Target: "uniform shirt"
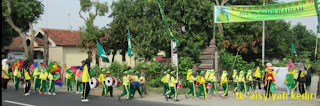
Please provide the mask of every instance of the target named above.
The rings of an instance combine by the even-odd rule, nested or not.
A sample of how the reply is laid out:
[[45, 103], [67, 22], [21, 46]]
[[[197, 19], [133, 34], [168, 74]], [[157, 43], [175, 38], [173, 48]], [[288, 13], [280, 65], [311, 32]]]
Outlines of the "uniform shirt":
[[210, 81], [210, 75], [211, 77], [210, 72], [207, 71], [205, 75], [205, 80]]
[[33, 74], [34, 79], [35, 78], [40, 78], [37, 76], [40, 76], [39, 68], [35, 68]]
[[221, 81], [221, 85], [227, 83], [228, 83], [228, 77], [226, 77]]
[[170, 75], [168, 74], [165, 75], [164, 83], [170, 83]]
[[201, 75], [198, 79], [198, 82], [201, 84], [205, 84], [206, 82], [205, 78], [202, 76]]
[[257, 67], [257, 68], [254, 75], [256, 78], [261, 78], [261, 71], [259, 67]]
[[169, 85], [171, 87], [175, 87], [178, 82], [172, 75], [171, 78]]
[[47, 80], [48, 74], [47, 72], [41, 72], [40, 77], [41, 80]]
[[192, 76], [194, 75], [191, 75], [188, 80], [188, 81], [193, 83], [193, 82], [197, 80], [198, 79]]
[[123, 85], [129, 85], [129, 81], [128, 76], [123, 76]]
[[245, 77], [244, 76], [240, 76], [239, 74], [238, 81], [239, 82], [246, 82], [245, 79]]
[[9, 72], [9, 65], [2, 65], [2, 74], [4, 75], [4, 79], [10, 79]]
[[24, 76], [25, 80], [30, 80], [31, 78], [29, 73], [26, 69], [22, 69], [24, 70]]
[[136, 75], [134, 75], [134, 81], [136, 81], [140, 82], [139, 77]]
[[48, 74], [48, 78], [51, 82], [51, 80], [54, 80], [54, 76], [50, 73]]
[[240, 77], [236, 74], [234, 74], [232, 75], [233, 81], [234, 82], [238, 82], [239, 78]]
[[14, 76], [18, 77], [16, 78], [21, 78], [21, 73], [18, 68], [19, 67], [16, 67], [14, 72]]
[[99, 79], [99, 81], [103, 83], [106, 79], [106, 75], [104, 74], [100, 74]]
[[253, 78], [251, 73], [249, 76], [249, 73], [246, 77], [248, 81], [253, 81]]
[[211, 73], [210, 77], [210, 81], [213, 82], [217, 82], [217, 77], [213, 74], [215, 73]]
[[83, 68], [82, 81], [83, 82], [89, 82], [90, 77], [89, 72], [88, 66], [86, 64]]

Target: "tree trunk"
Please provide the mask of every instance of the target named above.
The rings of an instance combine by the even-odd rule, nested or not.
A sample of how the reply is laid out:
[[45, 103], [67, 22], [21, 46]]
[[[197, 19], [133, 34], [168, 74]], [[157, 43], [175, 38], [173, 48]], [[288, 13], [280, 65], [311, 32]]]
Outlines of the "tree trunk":
[[318, 62], [318, 73], [319, 79], [318, 84], [317, 95], [320, 96], [320, 46], [318, 46], [318, 54], [317, 52], [318, 60], [317, 58]]
[[97, 49], [95, 58], [96, 62], [96, 65], [99, 65], [99, 60], [98, 51]]
[[125, 62], [126, 60], [126, 56], [125, 55], [126, 53], [123, 49], [121, 52], [122, 57], [122, 61]]
[[47, 32], [45, 32], [44, 37], [44, 55], [43, 53], [44, 57], [43, 63], [46, 63], [44, 62], [48, 61], [49, 57], [49, 45], [48, 36]]
[[221, 23], [218, 24], [219, 32], [219, 33], [224, 40], [224, 33], [223, 24]]
[[112, 62], [114, 62], [115, 56], [117, 52], [117, 50], [113, 50], [112, 53], [113, 57], [112, 55]]
[[30, 52], [29, 57], [31, 63], [34, 63], [34, 39], [35, 37], [33, 27], [32, 22], [28, 22], [31, 33], [31, 37], [30, 35], [31, 40], [29, 41], [31, 41], [30, 43], [30, 47], [29, 54]]

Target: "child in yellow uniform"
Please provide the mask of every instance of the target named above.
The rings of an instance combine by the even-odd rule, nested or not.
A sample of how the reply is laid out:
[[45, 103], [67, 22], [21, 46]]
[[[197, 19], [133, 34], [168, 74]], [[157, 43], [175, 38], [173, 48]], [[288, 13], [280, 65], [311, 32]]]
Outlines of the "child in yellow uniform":
[[52, 95], [56, 95], [55, 90], [55, 81], [54, 80], [55, 76], [54, 75], [56, 74], [49, 73], [48, 76], [50, 82], [49, 83], [49, 88], [50, 88], [48, 92], [48, 95], [51, 95], [52, 92]]
[[71, 82], [72, 76], [68, 74], [70, 73], [66, 73], [66, 83], [67, 87], [66, 91], [68, 92], [72, 92], [73, 91], [72, 88], [72, 80]]
[[[110, 97], [113, 97], [113, 87], [112, 86], [108, 86], [106, 91], [107, 91], [106, 95], [107, 93], [107, 96], [110, 91]], [[107, 71], [106, 73], [106, 77], [111, 77], [110, 71]]]
[[131, 99], [130, 98], [129, 88], [129, 84], [130, 82], [128, 78], [129, 74], [129, 73], [130, 72], [126, 71], [122, 74], [125, 74], [123, 77], [122, 83], [123, 81], [122, 85], [123, 83], [123, 93], [120, 95], [118, 95], [118, 99], [119, 101], [121, 97], [125, 95], [127, 95], [127, 100]]
[[238, 80], [239, 78], [237, 70], [233, 70], [233, 75], [232, 75], [234, 87], [234, 93], [236, 93], [238, 89], [238, 83], [239, 85]]
[[253, 87], [252, 84], [253, 86], [253, 81], [252, 70], [248, 70], [247, 77], [246, 75], [247, 83], [247, 95], [249, 95], [250, 91], [250, 87], [254, 93], [255, 92]]
[[[143, 97], [141, 90], [140, 91], [140, 86], [133, 86], [133, 90], [132, 94], [134, 98], [134, 96], [136, 91], [138, 91], [139, 94], [142, 99]], [[137, 71], [136, 72], [134, 76], [134, 80], [135, 82], [139, 82], [141, 85], [141, 83], [138, 76], [140, 73], [141, 72]]]
[[31, 76], [29, 72], [30, 70], [29, 71], [30, 66], [29, 68], [30, 64], [29, 66], [29, 60], [25, 60], [23, 64], [22, 71], [23, 71], [23, 75], [22, 75], [25, 81], [26, 85], [24, 90], [24, 94], [25, 96], [30, 95], [31, 80]]
[[239, 72], [239, 77], [238, 81], [241, 86], [240, 88], [240, 92], [246, 94], [247, 92], [246, 86], [246, 82], [244, 74], [244, 72], [242, 71]]
[[[20, 79], [21, 77], [21, 73], [19, 69], [19, 66], [16, 66], [14, 70], [15, 70], [14, 73], [14, 80], [15, 86], [15, 90], [18, 91]], [[17, 62], [16, 64], [18, 64]]]
[[34, 82], [35, 86], [34, 87], [35, 91], [37, 91], [37, 87], [39, 89], [41, 85], [41, 79], [38, 77], [40, 77], [40, 73], [41, 73], [39, 68], [37, 67], [35, 67], [33, 71]]
[[168, 74], [164, 74], [166, 75], [162, 78], [164, 79], [163, 82], [163, 86], [164, 92], [163, 93], [164, 97], [165, 95], [169, 90], [169, 86], [170, 76], [170, 69], [167, 69], [166, 72]]
[[204, 77], [205, 75], [205, 71], [201, 71], [200, 75], [202, 76], [199, 76], [198, 81], [199, 83], [200, 81], [199, 91], [197, 95], [198, 98], [203, 92], [203, 94], [206, 101], [207, 99], [207, 93], [206, 86], [205, 85], [206, 81]]
[[170, 84], [169, 82], [170, 91], [167, 92], [165, 96], [166, 97], [166, 101], [168, 101], [168, 99], [173, 93], [174, 97], [174, 101], [179, 101], [177, 98], [178, 94], [177, 96], [177, 90], [176, 85], [178, 82], [177, 78], [176, 80], [175, 77], [176, 73], [177, 72], [173, 71], [171, 73], [172, 76], [170, 78]]
[[45, 92], [43, 94], [47, 95], [45, 94], [47, 94], [47, 83], [46, 85], [47, 81], [48, 74], [45, 68], [43, 67], [41, 70], [40, 78], [41, 80], [41, 86], [39, 92], [39, 94], [42, 94], [42, 92]]
[[211, 96], [210, 94], [210, 97], [213, 97], [214, 91], [215, 91], [218, 96], [219, 94], [217, 87], [217, 83], [218, 83], [215, 73], [215, 70], [211, 70], [210, 81], [211, 79], [212, 88], [210, 92]]
[[105, 85], [106, 75], [106, 69], [104, 69], [106, 68], [102, 69], [102, 74], [100, 74], [99, 79], [99, 80], [103, 87], [102, 94], [102, 96], [106, 96], [107, 94], [107, 86]]
[[220, 85], [222, 86], [224, 90], [224, 94], [222, 96], [223, 99], [228, 99], [228, 80], [227, 73], [228, 75], [227, 71], [223, 71], [223, 73], [221, 77], [221, 81]]
[[188, 82], [189, 90], [185, 96], [186, 96], [186, 99], [188, 99], [189, 94], [193, 93], [192, 94], [193, 98], [196, 99], [197, 99], [196, 95], [195, 86], [194, 82], [198, 79], [196, 78], [191, 74], [193, 74], [193, 70], [191, 69], [189, 69], [187, 74], [187, 78]]

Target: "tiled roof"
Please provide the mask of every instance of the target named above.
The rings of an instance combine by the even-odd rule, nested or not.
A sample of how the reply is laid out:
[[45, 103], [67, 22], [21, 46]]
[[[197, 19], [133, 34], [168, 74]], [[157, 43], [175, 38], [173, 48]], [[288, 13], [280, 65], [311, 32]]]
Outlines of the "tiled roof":
[[80, 31], [74, 31], [58, 29], [52, 29], [42, 28], [43, 31], [48, 33], [49, 38], [50, 38], [57, 44], [55, 45], [66, 46], [75, 46], [79, 44], [80, 44], [80, 34], [79, 36]]
[[23, 50], [22, 39], [19, 35], [18, 37], [14, 38], [12, 42], [9, 46], [5, 46], [4, 49], [7, 50]]

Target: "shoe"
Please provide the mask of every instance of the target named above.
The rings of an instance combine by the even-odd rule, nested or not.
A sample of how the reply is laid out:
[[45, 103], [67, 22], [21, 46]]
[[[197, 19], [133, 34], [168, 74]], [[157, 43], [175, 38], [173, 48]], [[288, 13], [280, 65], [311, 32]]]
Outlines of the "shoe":
[[193, 98], [196, 100], [198, 100], [198, 98], [196, 97]]
[[46, 94], [51, 95], [51, 93], [49, 92]]
[[228, 95], [227, 97], [226, 95], [225, 99], [229, 99]]
[[52, 93], [52, 95], [56, 95], [56, 93]]
[[118, 97], [119, 102], [121, 97], [119, 94]]
[[223, 94], [218, 94], [218, 98], [219, 97], [223, 96]]
[[40, 92], [39, 90], [39, 94], [42, 94], [41, 90]]
[[79, 92], [76, 92], [77, 95]]
[[25, 93], [24, 96], [27, 96], [27, 93]]
[[214, 97], [212, 96], [214, 95], [210, 95], [210, 98]]
[[222, 97], [223, 100], [225, 97], [224, 95], [220, 97]]
[[88, 102], [90, 100], [86, 99], [83, 99], [80, 101], [84, 102]]
[[177, 99], [173, 100], [176, 101], [180, 101]]
[[47, 92], [42, 93], [45, 95], [47, 95]]
[[168, 99], [174, 99], [172, 97], [168, 97]]
[[113, 97], [113, 95], [109, 96], [112, 97]]

